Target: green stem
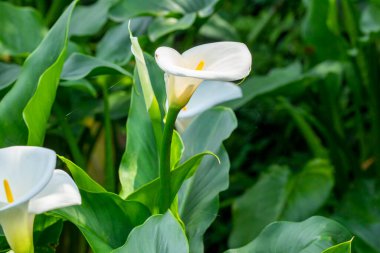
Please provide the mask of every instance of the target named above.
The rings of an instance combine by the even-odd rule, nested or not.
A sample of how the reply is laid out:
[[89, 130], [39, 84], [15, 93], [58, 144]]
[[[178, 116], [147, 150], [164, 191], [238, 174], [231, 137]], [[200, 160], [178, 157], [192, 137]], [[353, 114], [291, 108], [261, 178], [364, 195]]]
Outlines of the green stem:
[[115, 190], [115, 171], [113, 159], [112, 135], [111, 120], [109, 106], [109, 101], [108, 86], [105, 81], [101, 86], [102, 86], [104, 106], [104, 112], [103, 110], [104, 119], [105, 141], [105, 188], [109, 191], [114, 192]]
[[159, 163], [160, 181], [160, 190], [159, 209], [160, 213], [164, 213], [169, 209], [170, 205], [170, 190], [171, 192], [170, 186], [171, 182], [170, 173], [171, 168], [170, 165], [170, 158], [172, 138], [176, 119], [181, 109], [177, 107], [170, 106], [168, 112], [166, 119], [162, 141], [161, 146], [160, 159]]
[[55, 110], [56, 112], [66, 140], [69, 146], [70, 151], [73, 157], [75, 163], [81, 168], [85, 170], [86, 168], [86, 162], [81, 152], [76, 139], [65, 116], [64, 115], [60, 106], [56, 105]]

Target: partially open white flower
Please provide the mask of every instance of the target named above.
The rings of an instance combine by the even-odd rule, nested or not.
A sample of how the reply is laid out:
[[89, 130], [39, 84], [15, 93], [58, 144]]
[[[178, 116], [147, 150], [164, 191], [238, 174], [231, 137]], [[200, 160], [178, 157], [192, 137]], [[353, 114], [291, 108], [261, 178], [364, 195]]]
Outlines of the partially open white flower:
[[29, 253], [33, 252], [33, 224], [35, 215], [51, 210], [68, 206], [81, 204], [81, 197], [78, 189], [75, 183], [67, 173], [61, 170], [55, 170], [56, 160], [56, 155], [54, 151], [45, 148], [25, 146], [16, 146], [0, 149], [0, 178], [2, 187], [0, 187], [0, 224], [10, 246], [15, 253]]
[[188, 127], [195, 117], [210, 108], [221, 103], [242, 97], [242, 92], [241, 88], [233, 83], [228, 82], [214, 81], [203, 81], [194, 93], [190, 99], [188, 103], [180, 112], [177, 118], [176, 123], [176, 127], [179, 132], [184, 132], [187, 127]]
[[181, 55], [174, 49], [167, 47], [161, 47], [156, 50], [155, 55], [156, 61], [160, 67], [166, 74], [166, 86], [169, 105], [177, 106], [181, 108], [185, 106], [196, 89], [200, 84], [204, 80], [233, 81], [245, 78], [249, 73], [251, 69], [252, 56], [245, 44], [236, 42], [218, 42], [201, 45], [190, 49], [186, 51]]

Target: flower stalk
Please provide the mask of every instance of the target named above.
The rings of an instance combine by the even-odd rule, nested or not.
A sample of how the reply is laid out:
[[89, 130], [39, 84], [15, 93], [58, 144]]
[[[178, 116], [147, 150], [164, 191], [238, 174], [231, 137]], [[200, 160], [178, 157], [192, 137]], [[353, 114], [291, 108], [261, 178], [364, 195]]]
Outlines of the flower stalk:
[[171, 192], [170, 185], [171, 185], [170, 170], [171, 170], [170, 163], [171, 146], [174, 127], [178, 115], [181, 110], [181, 108], [177, 106], [169, 106], [169, 107], [164, 128], [163, 136], [161, 146], [160, 158], [159, 163], [160, 181], [159, 204], [159, 212], [162, 213], [166, 212], [169, 208], [171, 204], [170, 201], [170, 196]]

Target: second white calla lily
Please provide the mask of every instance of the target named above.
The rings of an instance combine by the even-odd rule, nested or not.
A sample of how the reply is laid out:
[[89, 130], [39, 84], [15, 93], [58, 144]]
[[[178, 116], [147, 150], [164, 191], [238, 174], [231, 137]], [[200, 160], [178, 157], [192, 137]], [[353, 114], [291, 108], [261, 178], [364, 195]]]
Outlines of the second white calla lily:
[[197, 46], [186, 51], [182, 55], [172, 48], [166, 47], [161, 47], [156, 50], [155, 55], [156, 61], [160, 67], [166, 74], [166, 87], [169, 106], [184, 107], [188, 102], [194, 92], [203, 80], [232, 81], [243, 79], [250, 73], [252, 58], [251, 54], [245, 44], [237, 42], [216, 42]]
[[81, 204], [81, 197], [78, 189], [75, 183], [67, 173], [61, 170], [55, 170], [56, 160], [56, 155], [54, 151], [45, 148], [25, 146], [16, 146], [0, 149], [0, 162], [1, 166], [0, 175], [1, 184], [0, 191], [0, 224], [10, 246], [15, 253], [31, 253], [34, 251], [33, 242], [33, 224], [35, 215], [58, 208]]

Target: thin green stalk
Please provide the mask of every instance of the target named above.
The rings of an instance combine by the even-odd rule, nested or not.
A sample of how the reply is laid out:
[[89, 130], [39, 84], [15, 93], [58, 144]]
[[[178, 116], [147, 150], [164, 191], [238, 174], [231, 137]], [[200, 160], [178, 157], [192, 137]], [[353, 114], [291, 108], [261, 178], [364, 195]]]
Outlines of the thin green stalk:
[[50, 27], [56, 20], [59, 16], [62, 11], [65, 4], [65, 1], [61, 0], [55, 0], [53, 1], [52, 1], [51, 5], [46, 15], [45, 21], [46, 25]]
[[115, 170], [113, 158], [112, 133], [111, 120], [110, 116], [109, 103], [109, 99], [108, 86], [105, 81], [102, 85], [103, 97], [103, 105], [104, 109], [103, 112], [104, 120], [105, 142], [105, 187], [108, 191], [115, 192]]
[[170, 200], [170, 190], [171, 192], [170, 185], [171, 181], [170, 174], [171, 167], [170, 166], [170, 160], [172, 137], [176, 119], [181, 109], [177, 107], [173, 107], [169, 107], [169, 108], [166, 120], [161, 146], [160, 159], [159, 163], [160, 181], [160, 189], [159, 210], [161, 214], [167, 211], [171, 205]]
[[86, 162], [82, 154], [78, 145], [75, 137], [69, 125], [65, 116], [64, 115], [60, 106], [56, 105], [55, 110], [56, 112], [66, 140], [69, 146], [70, 151], [73, 157], [75, 163], [80, 167], [85, 170], [86, 168]]

